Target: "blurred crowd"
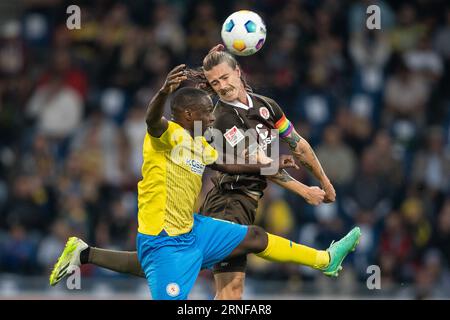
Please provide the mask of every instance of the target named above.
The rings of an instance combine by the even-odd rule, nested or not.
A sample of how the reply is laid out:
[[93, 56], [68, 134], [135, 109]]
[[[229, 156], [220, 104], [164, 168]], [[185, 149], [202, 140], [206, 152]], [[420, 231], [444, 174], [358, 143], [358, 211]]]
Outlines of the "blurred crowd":
[[[122, 1], [76, 1], [81, 9], [81, 29], [69, 30], [66, 25], [70, 0], [1, 1], [0, 9], [0, 272], [27, 275], [48, 275], [68, 236], [75, 235], [98, 247], [134, 250], [137, 221], [136, 185], [140, 178], [142, 140], [146, 130], [144, 119], [147, 103], [161, 85], [167, 73], [177, 63], [197, 67], [211, 47], [220, 42], [220, 29], [225, 18], [235, 10], [248, 9], [258, 12], [266, 22], [268, 33], [264, 47], [255, 55], [238, 59], [254, 91], [275, 98], [303, 137], [310, 142], [338, 193], [336, 203], [311, 207], [303, 200], [275, 186], [269, 186], [259, 208], [258, 223], [271, 232], [314, 247], [325, 248], [356, 224], [362, 228], [363, 237], [357, 251], [348, 258], [343, 272], [355, 283], [366, 284], [368, 265], [380, 266], [382, 289], [395, 289], [404, 284], [415, 284], [414, 298], [450, 296], [450, 7], [445, 0], [387, 1], [291, 0], [218, 1], [148, 0]], [[287, 281], [286, 290], [295, 290], [306, 282], [319, 283], [323, 277], [319, 272], [290, 265], [277, 265], [252, 257], [249, 264], [249, 277]], [[366, 25], [366, 7], [375, 3], [381, 8], [381, 30], [367, 30]], [[84, 276], [92, 277], [119, 277], [91, 266], [83, 269]], [[306, 170], [290, 171], [294, 177], [308, 184], [317, 183]], [[209, 179], [214, 173], [209, 171], [205, 178], [204, 192], [212, 186]]]

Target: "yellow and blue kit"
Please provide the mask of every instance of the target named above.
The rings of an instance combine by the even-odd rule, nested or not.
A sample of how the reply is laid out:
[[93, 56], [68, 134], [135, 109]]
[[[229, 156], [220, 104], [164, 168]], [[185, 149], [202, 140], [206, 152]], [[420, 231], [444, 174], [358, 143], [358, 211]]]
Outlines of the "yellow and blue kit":
[[193, 138], [183, 127], [169, 120], [168, 128], [158, 139], [147, 133], [144, 140], [143, 153], [142, 179], [138, 185], [138, 224], [137, 249], [139, 260], [147, 278], [153, 299], [186, 299], [195, 282], [201, 268], [208, 268], [226, 258], [245, 237], [248, 227], [199, 215], [193, 213], [195, 203], [202, 187], [202, 177], [205, 167], [217, 159], [217, 151], [209, 145], [203, 136]]

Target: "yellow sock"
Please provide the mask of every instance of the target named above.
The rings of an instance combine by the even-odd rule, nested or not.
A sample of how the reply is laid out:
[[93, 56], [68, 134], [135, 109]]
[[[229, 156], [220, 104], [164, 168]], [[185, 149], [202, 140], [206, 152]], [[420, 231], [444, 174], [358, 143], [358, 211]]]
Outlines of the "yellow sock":
[[268, 237], [268, 244], [265, 250], [257, 254], [256, 255], [267, 260], [278, 262], [283, 262], [287, 263], [289, 262], [308, 266], [317, 269], [325, 268], [329, 263], [329, 255], [327, 251], [314, 249], [300, 244], [295, 243], [287, 239], [267, 233]]

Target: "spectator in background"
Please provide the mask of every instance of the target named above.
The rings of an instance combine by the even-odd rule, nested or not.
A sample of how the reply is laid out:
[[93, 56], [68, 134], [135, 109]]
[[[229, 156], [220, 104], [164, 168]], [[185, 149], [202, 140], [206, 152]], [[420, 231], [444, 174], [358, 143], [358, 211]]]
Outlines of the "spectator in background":
[[54, 158], [54, 154], [50, 144], [48, 140], [45, 136], [41, 134], [37, 134], [34, 138], [32, 142], [31, 150], [25, 151], [23, 156], [21, 160], [21, 170], [25, 173], [32, 175], [38, 175], [43, 181], [46, 185], [54, 183], [56, 178], [56, 173], [54, 169], [56, 165]]
[[119, 249], [134, 250], [136, 246], [134, 241], [129, 242], [130, 236], [131, 226], [135, 224], [135, 217], [133, 216], [125, 205], [125, 195], [118, 199], [113, 201], [109, 209], [111, 213], [109, 221], [109, 231], [111, 239], [111, 245]]
[[[289, 1], [274, 15], [272, 25], [268, 26], [278, 35], [272, 42], [265, 42], [265, 49], [261, 49], [261, 53], [266, 52], [265, 60], [258, 63], [265, 64], [273, 75], [270, 79], [255, 65], [255, 72], [259, 72], [258, 82], [254, 83], [259, 88], [268, 89], [272, 91], [271, 95], [276, 95], [280, 104], [285, 107], [288, 115], [290, 115], [292, 109], [291, 102], [296, 96], [296, 87], [300, 79], [308, 66], [307, 55], [307, 51], [299, 48], [303, 48], [307, 49], [306, 44], [311, 41], [311, 35], [313, 31], [312, 18], [310, 14], [305, 10], [304, 5], [298, 1]], [[251, 76], [252, 84], [254, 80]]]
[[11, 20], [3, 24], [3, 25], [0, 31], [0, 75], [3, 77], [17, 76], [23, 71], [26, 65], [26, 56], [24, 43], [20, 36], [21, 28], [19, 21], [15, 20]]
[[[357, 212], [354, 221], [350, 222], [350, 224], [357, 224], [361, 229], [365, 236], [361, 239], [360, 248], [353, 257], [353, 263], [355, 272], [360, 280], [365, 280], [367, 277], [367, 267], [376, 263], [377, 254], [377, 250], [379, 243], [380, 234], [379, 233], [379, 227], [380, 221], [377, 221], [377, 214], [369, 209], [362, 209]], [[384, 273], [384, 269], [382, 269]]]
[[69, 237], [74, 233], [69, 227], [67, 223], [61, 219], [57, 219], [52, 225], [50, 229], [50, 233], [45, 236], [40, 242], [37, 251], [37, 261], [40, 266], [45, 272], [49, 272], [53, 266], [55, 261], [58, 257], [60, 253], [64, 248], [65, 243]]
[[81, 98], [76, 91], [63, 85], [61, 77], [55, 76], [49, 83], [38, 88], [30, 99], [27, 110], [28, 115], [32, 118], [36, 119], [37, 123], [37, 131], [52, 139], [63, 139], [68, 137], [78, 126], [81, 120], [83, 109], [83, 104]]
[[36, 131], [41, 134], [50, 139], [58, 145], [58, 155], [63, 158], [66, 150], [67, 139], [70, 137], [81, 123], [84, 109], [83, 94], [86, 94], [86, 83], [82, 80], [83, 78], [80, 73], [70, 71], [70, 57], [67, 51], [56, 51], [54, 63], [50, 71], [43, 77], [41, 85], [38, 85], [27, 104], [26, 113], [30, 118], [36, 121]]
[[445, 13], [445, 25], [439, 27], [435, 34], [434, 39], [434, 48], [445, 60], [450, 61], [450, 42], [447, 40], [450, 39], [450, 7], [448, 7]]
[[372, 149], [367, 149], [362, 153], [360, 165], [354, 178], [344, 197], [345, 197], [344, 203], [345, 211], [353, 220], [358, 212], [368, 210], [373, 212], [374, 216], [374, 224], [382, 218], [388, 213], [392, 206], [392, 186], [386, 184], [384, 178], [380, 173], [378, 163], [383, 160], [378, 158]]
[[129, 27], [124, 31], [125, 35], [123, 42], [120, 46], [116, 46], [112, 48], [111, 53], [107, 55], [102, 63], [101, 71], [102, 85], [112, 87], [119, 87], [131, 95], [138, 87], [140, 83], [142, 83], [144, 75], [144, 70], [142, 70], [142, 63], [144, 52], [142, 37], [144, 36], [139, 27]]
[[[186, 36], [183, 28], [180, 23], [180, 13], [177, 7], [166, 3], [161, 2], [156, 4], [156, 6], [152, 13], [151, 21], [153, 26], [153, 30], [155, 38], [156, 44], [161, 47], [168, 48], [172, 54], [178, 57], [182, 56], [184, 54], [186, 47]], [[208, 23], [206, 19], [203, 23]]]
[[425, 82], [430, 86], [436, 84], [441, 77], [443, 72], [444, 65], [441, 57], [438, 52], [434, 51], [432, 47], [432, 41], [431, 36], [428, 32], [420, 38], [416, 47], [409, 50], [404, 53], [404, 60], [409, 69], [418, 76], [424, 79]]
[[325, 128], [322, 143], [317, 147], [316, 152], [317, 156], [320, 160], [331, 181], [335, 184], [338, 189], [346, 186], [353, 180], [357, 164], [356, 154], [342, 141], [342, 133], [340, 128], [335, 125], [331, 125]]
[[[391, 51], [390, 43], [388, 41], [385, 34], [372, 31], [365, 31], [365, 28], [364, 31], [353, 34], [349, 42], [349, 51], [351, 55], [352, 61], [358, 69], [360, 69], [362, 73], [367, 74], [361, 78], [364, 80], [363, 87], [366, 91], [371, 92], [376, 91], [381, 85], [380, 81], [382, 78], [382, 73], [384, 68], [390, 57]], [[371, 73], [373, 72], [377, 73], [376, 75]]]
[[383, 159], [380, 161], [378, 161], [378, 169], [379, 173], [388, 184], [394, 188], [394, 193], [400, 192], [402, 185], [403, 187], [405, 170], [402, 165], [402, 158], [400, 153], [395, 149], [390, 136], [386, 130], [380, 130], [375, 135], [373, 143], [370, 147], [374, 154], [377, 159]]
[[419, 22], [417, 16], [417, 11], [413, 4], [407, 3], [402, 5], [397, 14], [397, 24], [393, 29], [390, 35], [392, 45], [394, 52], [403, 52], [410, 49], [415, 48], [420, 39], [426, 31], [426, 28], [424, 24]]
[[381, 285], [384, 286], [383, 280], [385, 280], [392, 285], [400, 281], [405, 280], [403, 273], [403, 269], [409, 262], [412, 255], [413, 245], [412, 240], [405, 227], [403, 222], [403, 218], [398, 212], [392, 211], [387, 216], [383, 224], [384, 224], [379, 243], [378, 252], [378, 262], [385, 278], [382, 278], [382, 282]]
[[447, 267], [447, 273], [450, 266], [450, 198], [448, 197], [438, 215], [434, 230], [432, 235], [433, 237], [432, 242], [433, 246], [439, 250], [442, 255], [442, 260], [444, 267]]
[[340, 26], [335, 22], [336, 17], [332, 15], [331, 11], [324, 8], [319, 8], [315, 13], [315, 18], [316, 22], [314, 30], [314, 41], [310, 46], [312, 49], [309, 62], [312, 69], [316, 69], [320, 66], [325, 67], [325, 77], [333, 89], [341, 89], [341, 84], [342, 74], [345, 70], [345, 60], [343, 56], [343, 51], [344, 49], [342, 35], [333, 31]]
[[220, 42], [219, 33], [216, 31], [221, 29], [221, 26], [218, 22], [216, 16], [215, 9], [212, 4], [206, 1], [201, 1], [195, 6], [194, 10], [193, 19], [188, 24], [187, 41], [186, 43], [189, 47], [190, 51], [188, 59], [190, 63], [195, 65], [200, 64], [206, 52], [215, 45]]
[[418, 268], [414, 274], [415, 287], [411, 287], [411, 286], [399, 291], [397, 298], [401, 299], [406, 297], [419, 300], [428, 299], [437, 299], [449, 295], [448, 277], [446, 277], [442, 267], [441, 255], [437, 252], [433, 250], [429, 250], [424, 259], [424, 264]]
[[372, 125], [368, 118], [359, 116], [352, 112], [349, 107], [344, 105], [339, 107], [336, 113], [334, 120], [337, 126], [341, 129], [342, 133], [343, 140], [347, 145], [353, 149], [356, 154], [357, 154], [359, 158], [361, 154], [370, 142], [372, 131], [374, 130]]
[[71, 152], [80, 154], [83, 162], [89, 162], [91, 167], [85, 167], [94, 175], [99, 174], [102, 180], [110, 184], [121, 184], [123, 177], [122, 170], [125, 165], [125, 155], [122, 151], [125, 147], [125, 142], [123, 133], [113, 121], [106, 117], [102, 111], [98, 110], [94, 110], [90, 116], [76, 132], [71, 143]]
[[[83, 163], [81, 155], [77, 153], [69, 153], [67, 157], [57, 177], [56, 186], [60, 197], [61, 196], [65, 196], [72, 192], [81, 192], [80, 186], [83, 176], [85, 175], [84, 170], [85, 163]], [[90, 177], [97, 178], [99, 173], [95, 170], [96, 174]]]
[[433, 127], [428, 130], [426, 140], [426, 146], [424, 150], [419, 150], [416, 155], [414, 161], [412, 173], [412, 181], [417, 185], [422, 185], [428, 189], [432, 194], [448, 192], [450, 187], [449, 177], [450, 169], [450, 155], [445, 152], [444, 145], [444, 139], [442, 127]]
[[73, 235], [87, 238], [89, 229], [89, 217], [87, 209], [80, 194], [73, 192], [68, 195], [60, 198], [60, 216], [70, 228], [73, 232]]
[[[170, 54], [166, 49], [155, 46], [151, 46], [153, 47], [148, 47], [144, 54], [143, 66], [145, 74], [145, 79], [150, 78], [152, 90], [155, 90], [155, 83], [160, 83], [161, 80], [171, 64], [172, 58]], [[155, 63], [156, 60], [159, 63]]]
[[387, 127], [397, 127], [399, 130], [406, 126], [408, 129], [402, 140], [410, 140], [417, 134], [417, 130], [423, 127], [425, 120], [425, 110], [429, 97], [430, 92], [427, 84], [424, 79], [416, 76], [402, 60], [396, 66], [394, 74], [387, 79], [385, 94], [385, 100], [384, 123]]
[[291, 238], [296, 233], [295, 226], [295, 212], [290, 207], [288, 203], [284, 200], [282, 196], [285, 190], [277, 185], [269, 185], [265, 192], [265, 196], [261, 203], [261, 206], [258, 206], [258, 212], [256, 220], [257, 223], [275, 234], [285, 237]]
[[129, 148], [128, 158], [127, 165], [128, 170], [133, 178], [133, 183], [141, 177], [142, 156], [142, 152], [143, 138], [146, 132], [146, 125], [144, 121], [141, 120], [145, 118], [145, 109], [137, 106], [130, 109], [123, 125], [125, 137], [126, 137]]
[[352, 61], [355, 68], [352, 83], [352, 91], [351, 104], [352, 112], [366, 118], [372, 123], [378, 127], [382, 109], [382, 97], [384, 86], [385, 73], [385, 68], [391, 53], [391, 48], [386, 34], [374, 31], [354, 33], [349, 43], [349, 50]]
[[293, 34], [288, 34], [278, 39], [274, 44], [268, 53], [269, 57], [267, 59], [268, 63], [268, 67], [273, 76], [270, 79], [262, 74], [260, 76], [260, 81], [259, 85], [263, 87], [270, 87], [276, 95], [280, 98], [279, 100], [280, 104], [289, 106], [289, 102], [292, 98], [292, 92], [296, 83], [297, 76], [295, 71], [297, 68], [297, 59], [293, 58], [296, 56], [296, 44]]
[[413, 254], [411, 258], [413, 259], [415, 263], [419, 263], [424, 253], [430, 242], [432, 229], [431, 220], [433, 218], [426, 213], [426, 207], [424, 202], [419, 195], [412, 193], [404, 200], [400, 207], [400, 210], [407, 230], [411, 237], [414, 248]]
[[[101, 35], [99, 34], [103, 31], [101, 28], [101, 23], [95, 14], [95, 9], [87, 5], [79, 5], [82, 13], [82, 28], [78, 29], [70, 30], [69, 35], [71, 39], [71, 46], [73, 50], [74, 57], [85, 64], [86, 68], [85, 69], [90, 76], [94, 78], [96, 67], [98, 49], [98, 44], [97, 40]], [[93, 83], [89, 84], [93, 86]]]
[[88, 84], [85, 72], [74, 65], [70, 50], [68, 47], [58, 47], [53, 54], [50, 67], [38, 80], [37, 88], [51, 84], [56, 79], [60, 80], [63, 87], [73, 89], [84, 101], [87, 95]]
[[127, 29], [131, 27], [129, 19], [129, 13], [127, 8], [125, 4], [119, 2], [114, 5], [104, 16], [101, 22], [101, 27], [100, 25], [101, 32], [99, 32], [97, 40], [100, 45], [102, 53], [107, 54], [113, 49], [122, 44], [125, 38], [127, 33]]
[[8, 272], [15, 273], [19, 273], [31, 275], [38, 274], [40, 270], [36, 268], [36, 251], [39, 238], [38, 234], [32, 234], [26, 231], [26, 230], [20, 222], [17, 224], [15, 223], [11, 225], [6, 239], [0, 243], [0, 261], [3, 269]]
[[48, 223], [53, 217], [54, 213], [53, 208], [54, 208], [53, 199], [51, 195], [51, 188], [46, 188], [43, 184], [41, 178], [35, 175], [27, 175], [23, 174], [15, 177], [12, 187], [11, 194], [6, 203], [3, 212], [3, 220], [7, 227], [17, 226], [24, 227], [25, 231], [33, 230], [41, 232], [45, 232]]
[[310, 126], [309, 138], [312, 145], [316, 145], [322, 136], [322, 132], [325, 127], [331, 120], [333, 118], [336, 106], [334, 97], [330, 94], [327, 85], [327, 75], [326, 70], [323, 66], [316, 65], [316, 68], [309, 70], [307, 86], [304, 88], [300, 88], [300, 93], [296, 100], [294, 108], [295, 108], [292, 112], [294, 122], [299, 120], [307, 122]]

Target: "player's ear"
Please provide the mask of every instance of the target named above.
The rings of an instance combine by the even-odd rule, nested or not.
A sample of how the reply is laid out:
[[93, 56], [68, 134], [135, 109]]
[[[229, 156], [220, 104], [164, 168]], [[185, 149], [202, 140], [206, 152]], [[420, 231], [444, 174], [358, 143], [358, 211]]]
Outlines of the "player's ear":
[[192, 114], [192, 110], [190, 108], [186, 108], [184, 111], [184, 116], [186, 120], [191, 121], [192, 121], [193, 116]]

